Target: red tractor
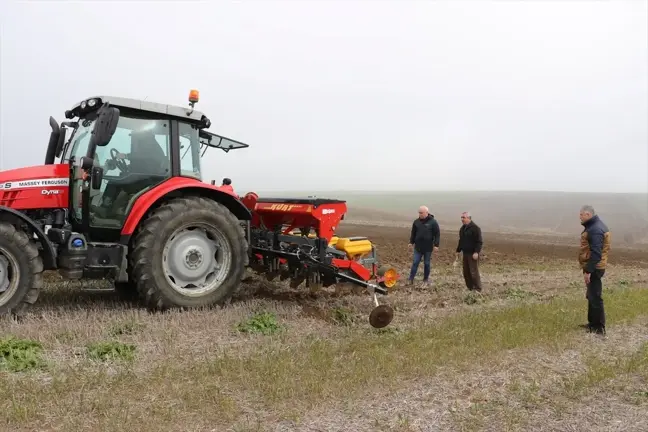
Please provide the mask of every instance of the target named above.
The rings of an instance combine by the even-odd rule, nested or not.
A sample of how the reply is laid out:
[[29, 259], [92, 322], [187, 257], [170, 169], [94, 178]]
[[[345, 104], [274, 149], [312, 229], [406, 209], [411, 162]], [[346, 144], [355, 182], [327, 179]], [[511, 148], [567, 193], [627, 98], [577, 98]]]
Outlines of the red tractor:
[[[399, 278], [394, 268], [378, 266], [375, 247], [365, 238], [338, 238], [333, 233], [347, 210], [345, 201], [313, 198], [301, 199], [262, 199], [250, 192], [241, 199], [229, 189], [202, 182], [201, 157], [209, 147], [226, 151], [243, 148], [249, 145], [206, 131], [212, 122], [194, 107], [198, 100], [198, 91], [191, 90], [188, 108], [130, 99], [100, 96], [84, 100], [65, 113], [67, 120], [60, 125], [50, 116], [51, 133], [44, 165], [0, 172], [0, 314], [20, 315], [36, 301], [43, 283], [43, 270], [56, 270], [67, 279], [112, 278], [117, 293], [142, 300], [152, 311], [174, 307], [189, 308], [223, 303], [232, 296], [249, 267], [272, 278], [290, 279], [294, 288], [304, 281], [312, 288], [326, 287], [344, 280], [369, 289], [376, 307], [370, 315], [371, 326], [380, 327], [388, 325], [394, 315], [391, 307], [378, 304], [376, 293], [386, 295]], [[66, 141], [66, 130], [72, 131]]]

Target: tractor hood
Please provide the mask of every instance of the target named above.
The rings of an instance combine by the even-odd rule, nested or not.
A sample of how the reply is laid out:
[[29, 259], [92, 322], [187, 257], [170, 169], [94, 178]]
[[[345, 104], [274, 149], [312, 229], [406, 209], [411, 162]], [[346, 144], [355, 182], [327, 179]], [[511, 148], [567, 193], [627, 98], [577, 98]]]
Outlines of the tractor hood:
[[3, 171], [0, 171], [0, 191], [15, 190], [31, 188], [56, 188], [67, 187], [69, 184], [69, 164], [52, 164], [50, 165], [44, 165], [27, 167]]
[[51, 164], [49, 165], [35, 166], [9, 170], [0, 172], [0, 206], [7, 207], [17, 210], [68, 208], [69, 186], [69, 172], [70, 166], [66, 164]]

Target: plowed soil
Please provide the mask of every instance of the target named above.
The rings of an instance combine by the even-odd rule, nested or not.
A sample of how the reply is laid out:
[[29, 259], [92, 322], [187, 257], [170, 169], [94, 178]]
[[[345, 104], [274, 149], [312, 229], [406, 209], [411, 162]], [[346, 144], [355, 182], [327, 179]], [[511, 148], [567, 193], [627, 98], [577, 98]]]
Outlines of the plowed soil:
[[[517, 235], [483, 232], [484, 247], [482, 259], [484, 263], [506, 265], [519, 265], [533, 263], [540, 263], [555, 260], [572, 260], [576, 266], [578, 251], [579, 238], [575, 237], [531, 235]], [[411, 260], [407, 247], [411, 230], [403, 226], [379, 226], [361, 223], [348, 222], [339, 228], [338, 234], [342, 236], [359, 235], [368, 237], [377, 247], [382, 260], [390, 263], [402, 265]], [[630, 248], [625, 245], [618, 247], [614, 244], [609, 259], [611, 264], [635, 265], [641, 267], [648, 265], [648, 246], [641, 248]], [[454, 261], [458, 238], [458, 226], [456, 231], [441, 231], [441, 248], [435, 258], [438, 263], [448, 263]]]

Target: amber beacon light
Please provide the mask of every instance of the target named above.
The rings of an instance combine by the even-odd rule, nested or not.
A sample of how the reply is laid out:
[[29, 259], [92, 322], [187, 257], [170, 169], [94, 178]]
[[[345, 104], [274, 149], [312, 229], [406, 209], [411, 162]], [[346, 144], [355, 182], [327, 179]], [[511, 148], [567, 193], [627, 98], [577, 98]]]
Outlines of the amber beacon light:
[[199, 91], [195, 89], [191, 89], [189, 93], [189, 99], [188, 97], [190, 109], [187, 113], [187, 115], [191, 115], [193, 112], [195, 104], [199, 101]]
[[198, 102], [199, 100], [199, 91], [194, 89], [191, 89], [189, 93], [189, 101], [192, 105]]

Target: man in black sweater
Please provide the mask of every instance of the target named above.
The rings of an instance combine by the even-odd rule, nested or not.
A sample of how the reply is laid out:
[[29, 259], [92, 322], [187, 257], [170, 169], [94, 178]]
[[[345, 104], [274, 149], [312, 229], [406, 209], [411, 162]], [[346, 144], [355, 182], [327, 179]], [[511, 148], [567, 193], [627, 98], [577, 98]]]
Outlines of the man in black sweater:
[[431, 267], [431, 256], [433, 251], [437, 253], [440, 242], [440, 229], [438, 224], [433, 215], [429, 214], [429, 209], [425, 206], [421, 206], [418, 211], [419, 216], [413, 223], [409, 243], [409, 249], [414, 248], [414, 254], [413, 261], [407, 285], [411, 285], [418, 270], [421, 259], [424, 261], [424, 274], [423, 281], [425, 285], [429, 285], [429, 278]]
[[482, 291], [479, 269], [479, 257], [483, 244], [482, 235], [480, 227], [473, 222], [471, 216], [468, 212], [464, 212], [461, 216], [462, 225], [459, 231], [459, 242], [456, 250], [457, 254], [457, 258], [454, 265], [456, 266], [461, 253], [463, 253], [463, 274], [466, 285], [469, 290]]

